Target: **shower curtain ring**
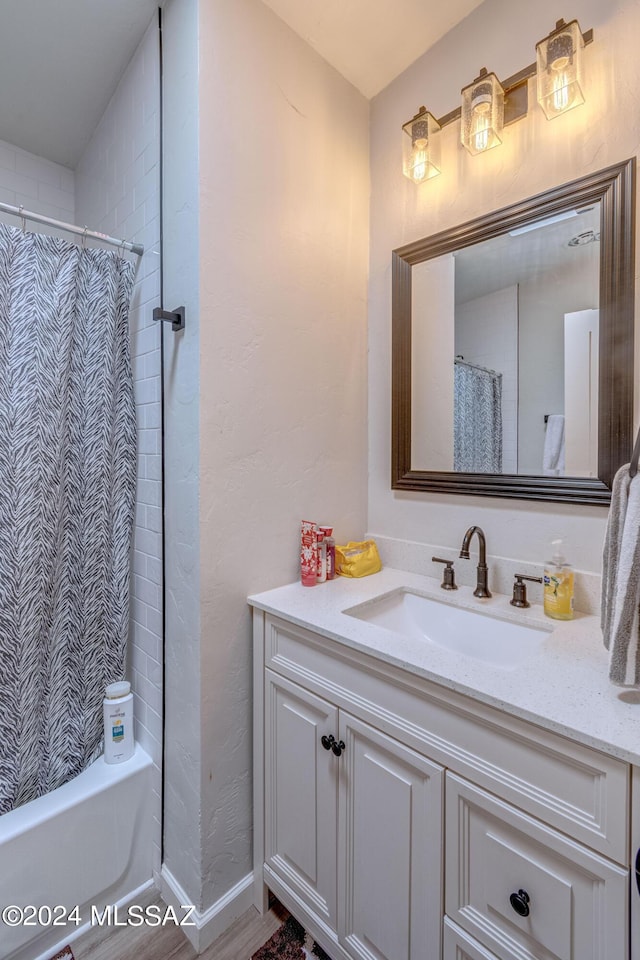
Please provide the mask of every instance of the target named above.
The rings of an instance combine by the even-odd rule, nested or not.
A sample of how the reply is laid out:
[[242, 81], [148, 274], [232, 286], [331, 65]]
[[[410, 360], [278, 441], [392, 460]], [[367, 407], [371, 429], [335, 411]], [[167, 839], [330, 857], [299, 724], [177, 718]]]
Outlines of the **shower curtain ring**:
[[19, 215], [21, 222], [23, 235], [26, 231], [26, 218], [23, 214], [23, 212], [24, 208], [22, 204], [19, 207]]
[[86, 242], [88, 230], [88, 226], [86, 225], [85, 224], [83, 231], [81, 240], [81, 244], [82, 248], [86, 248]]

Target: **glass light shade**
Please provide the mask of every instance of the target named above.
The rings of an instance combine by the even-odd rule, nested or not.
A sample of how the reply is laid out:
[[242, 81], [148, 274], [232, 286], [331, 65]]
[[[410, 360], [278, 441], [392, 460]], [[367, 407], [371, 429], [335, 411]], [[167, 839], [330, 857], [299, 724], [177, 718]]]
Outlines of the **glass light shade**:
[[473, 156], [499, 145], [502, 141], [504, 122], [504, 91], [496, 75], [483, 70], [473, 83], [462, 89], [461, 134], [461, 142]]
[[422, 106], [418, 113], [409, 121], [403, 125], [403, 174], [414, 182], [418, 183], [436, 176], [440, 173], [440, 125], [430, 112]]
[[577, 19], [568, 24], [559, 20], [554, 31], [536, 45], [537, 59], [537, 98], [547, 118], [551, 119], [585, 102], [582, 90], [582, 55], [584, 41]]

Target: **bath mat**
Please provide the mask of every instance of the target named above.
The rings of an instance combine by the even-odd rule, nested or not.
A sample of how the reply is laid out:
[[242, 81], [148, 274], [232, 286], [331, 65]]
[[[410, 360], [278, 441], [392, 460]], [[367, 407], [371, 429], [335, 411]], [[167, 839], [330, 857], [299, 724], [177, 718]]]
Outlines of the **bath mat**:
[[74, 960], [74, 956], [70, 947], [66, 946], [64, 949], [51, 958], [51, 960]]
[[332, 960], [325, 952], [293, 917], [289, 917], [270, 939], [252, 956], [251, 960]]

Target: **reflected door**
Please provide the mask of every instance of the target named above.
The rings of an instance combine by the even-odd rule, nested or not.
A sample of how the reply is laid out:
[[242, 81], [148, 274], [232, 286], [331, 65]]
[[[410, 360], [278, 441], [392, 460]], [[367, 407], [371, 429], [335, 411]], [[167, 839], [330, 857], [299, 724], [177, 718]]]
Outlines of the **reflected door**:
[[599, 310], [590, 309], [565, 314], [564, 322], [565, 456], [566, 476], [579, 476], [598, 477], [598, 371], [599, 343]]

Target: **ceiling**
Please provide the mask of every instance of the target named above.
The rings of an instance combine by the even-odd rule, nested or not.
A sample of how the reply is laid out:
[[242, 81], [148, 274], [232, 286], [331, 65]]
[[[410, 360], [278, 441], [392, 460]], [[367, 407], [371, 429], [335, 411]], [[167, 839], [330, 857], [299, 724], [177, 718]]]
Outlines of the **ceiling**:
[[481, 0], [366, 0], [275, 0], [262, 0], [304, 40], [368, 98], [373, 97], [482, 2]]
[[[592, 242], [591, 233], [599, 237], [601, 212], [599, 202], [589, 207], [574, 211], [575, 215], [552, 223], [541, 221], [540, 227], [515, 235], [508, 233], [456, 251], [455, 288], [456, 303], [463, 303], [516, 284], [536, 282], [553, 283], [554, 278], [578, 269], [597, 287], [599, 275], [600, 250], [598, 242]], [[570, 246], [569, 241], [579, 236], [583, 242]]]
[[[0, 139], [74, 169], [114, 91], [123, 72], [158, 7], [158, 0], [0, 0]], [[457, 23], [468, 15], [483, 0], [323, 0], [322, 4], [311, 0], [263, 0], [278, 16], [368, 98], [374, 96]]]

